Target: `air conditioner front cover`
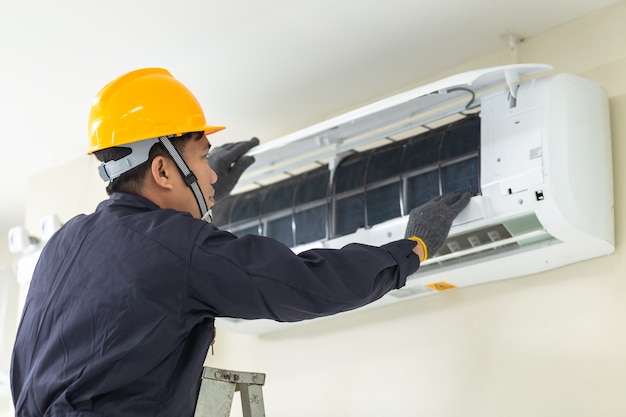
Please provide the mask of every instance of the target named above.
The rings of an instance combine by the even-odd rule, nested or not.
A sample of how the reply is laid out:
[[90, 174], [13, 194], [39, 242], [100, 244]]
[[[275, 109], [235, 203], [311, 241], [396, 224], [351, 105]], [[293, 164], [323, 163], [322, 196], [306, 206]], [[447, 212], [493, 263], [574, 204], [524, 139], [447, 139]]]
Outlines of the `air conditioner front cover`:
[[[606, 92], [597, 84], [569, 74], [560, 74], [523, 81], [524, 76], [551, 69], [543, 65], [515, 65], [474, 71], [449, 78], [397, 95], [260, 146], [253, 152], [257, 161], [238, 187], [243, 188], [279, 174], [293, 175], [290, 170], [312, 161], [329, 160], [328, 169], [335, 172], [338, 160], [353, 148], [391, 136], [468, 111], [467, 92], [472, 92], [472, 109], [480, 110], [479, 187], [469, 205], [454, 222], [447, 242], [439, 253], [422, 264], [419, 271], [408, 279], [406, 286], [361, 309], [374, 307], [472, 285], [521, 276], [612, 253], [614, 249], [611, 150]], [[377, 245], [403, 238], [410, 207], [403, 207], [401, 215], [370, 227], [361, 228], [352, 233], [294, 246], [293, 251], [298, 252], [315, 247], [338, 248], [353, 242]], [[243, 320], [223, 318], [218, 320], [219, 326], [246, 333], [264, 333], [295, 325], [263, 320]]]

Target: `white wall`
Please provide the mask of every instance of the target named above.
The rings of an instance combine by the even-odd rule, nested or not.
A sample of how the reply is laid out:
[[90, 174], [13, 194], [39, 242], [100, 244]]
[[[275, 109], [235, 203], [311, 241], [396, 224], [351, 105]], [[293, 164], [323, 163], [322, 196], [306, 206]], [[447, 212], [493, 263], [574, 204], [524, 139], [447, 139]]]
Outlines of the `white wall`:
[[0, 237], [0, 337], [3, 337], [0, 341], [0, 416], [2, 416], [2, 410], [10, 407], [10, 394], [8, 382], [9, 371], [10, 369], [9, 363], [13, 344], [13, 338], [5, 335], [10, 335], [14, 334], [17, 324], [17, 300], [14, 296], [17, 292], [18, 286], [15, 274], [12, 267], [14, 257], [9, 251], [7, 235]]
[[[521, 43], [516, 51], [504, 50], [432, 78], [438, 78], [470, 69], [519, 62], [548, 63], [559, 72], [570, 72], [601, 83], [609, 92], [612, 122], [617, 247], [615, 254], [539, 274], [440, 294], [379, 309], [313, 322], [279, 333], [258, 337], [237, 335], [219, 329], [215, 356], [208, 356], [207, 365], [268, 373], [264, 394], [268, 416], [396, 416], [481, 417], [626, 416], [626, 276], [626, 215], [625, 168], [626, 146], [626, 3], [619, 5]], [[98, 201], [104, 197], [103, 186], [95, 173], [95, 163], [84, 159], [33, 179], [27, 214], [27, 227], [32, 230], [42, 216], [55, 211], [65, 220], [75, 213], [92, 211]], [[422, 80], [406, 87], [413, 87], [433, 80]], [[76, 175], [76, 171], [93, 174]]]
[[[17, 283], [15, 279], [15, 275], [11, 269], [6, 267], [0, 266], [0, 335], [7, 335], [14, 334], [17, 323], [16, 319], [17, 315], [17, 302], [12, 296], [17, 290]], [[3, 337], [0, 346], [0, 358], [3, 360], [0, 363], [0, 411], [10, 405], [10, 390], [8, 377], [9, 375], [9, 363], [13, 341], [11, 337]]]

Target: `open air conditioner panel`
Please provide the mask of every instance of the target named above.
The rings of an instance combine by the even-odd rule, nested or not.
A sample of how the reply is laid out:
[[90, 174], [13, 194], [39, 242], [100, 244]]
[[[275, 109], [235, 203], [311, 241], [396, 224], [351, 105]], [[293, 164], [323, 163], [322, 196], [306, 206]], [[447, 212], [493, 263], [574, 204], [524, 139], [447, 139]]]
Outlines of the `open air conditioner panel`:
[[460, 191], [478, 195], [480, 191], [479, 171], [480, 119], [475, 115], [471, 115], [446, 126], [400, 141], [364, 152], [354, 152], [344, 157], [333, 170], [327, 165], [246, 193], [236, 194], [221, 202], [214, 208], [214, 222], [220, 227], [238, 234], [260, 234], [272, 237], [291, 247], [352, 234], [360, 228], [369, 228], [390, 219], [406, 215], [411, 208], [419, 206], [441, 193]]

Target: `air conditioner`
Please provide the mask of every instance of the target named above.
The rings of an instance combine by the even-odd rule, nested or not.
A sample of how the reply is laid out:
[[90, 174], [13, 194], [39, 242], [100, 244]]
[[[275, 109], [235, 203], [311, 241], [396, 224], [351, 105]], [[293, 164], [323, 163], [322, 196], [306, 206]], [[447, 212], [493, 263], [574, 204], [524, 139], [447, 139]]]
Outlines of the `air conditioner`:
[[[553, 69], [545, 65], [528, 64], [496, 67], [459, 74], [385, 99], [262, 145], [250, 152], [257, 160], [242, 178], [234, 195], [216, 207], [216, 224], [237, 234], [256, 233], [286, 240], [296, 253], [314, 247], [337, 248], [352, 242], [380, 245], [403, 237], [410, 209], [440, 193], [466, 190], [475, 196], [456, 220], [444, 248], [408, 279], [406, 287], [392, 292], [362, 310], [448, 290], [526, 275], [613, 253], [614, 244], [612, 164], [607, 95], [599, 85], [571, 74], [536, 75]], [[245, 333], [264, 333], [295, 325], [263, 320], [250, 320], [218, 319], [218, 326]]]

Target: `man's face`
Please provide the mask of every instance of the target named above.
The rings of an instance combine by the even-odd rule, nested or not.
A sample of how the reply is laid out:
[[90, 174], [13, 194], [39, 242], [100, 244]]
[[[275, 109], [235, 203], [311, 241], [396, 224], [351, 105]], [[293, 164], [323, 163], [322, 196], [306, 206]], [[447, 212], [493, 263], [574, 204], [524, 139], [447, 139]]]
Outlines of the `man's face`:
[[[195, 175], [205, 200], [208, 209], [211, 209], [214, 204], [214, 196], [215, 192], [212, 185], [218, 180], [217, 175], [214, 170], [210, 167], [207, 161], [207, 157], [210, 147], [210, 143], [204, 134], [201, 139], [195, 140], [193, 139], [187, 142], [182, 155], [189, 168]], [[188, 204], [190, 213], [199, 219], [203, 214], [201, 214], [194, 196], [191, 190], [187, 186], [187, 194], [190, 200]]]

